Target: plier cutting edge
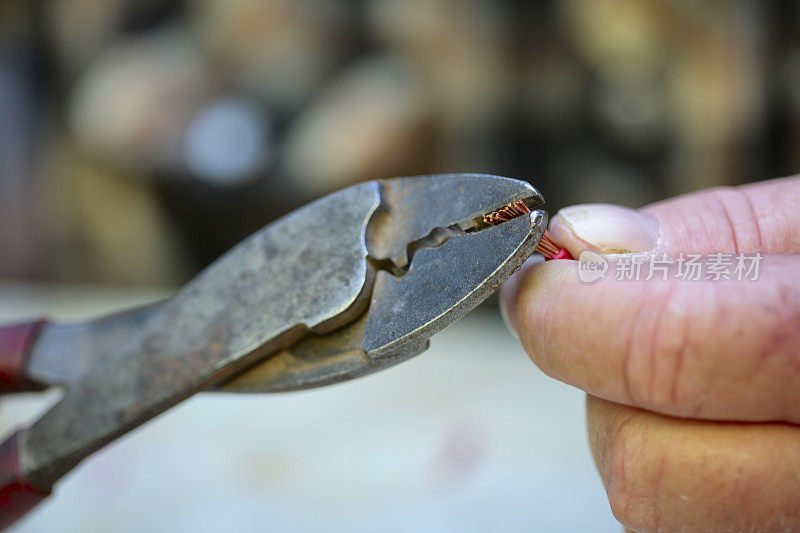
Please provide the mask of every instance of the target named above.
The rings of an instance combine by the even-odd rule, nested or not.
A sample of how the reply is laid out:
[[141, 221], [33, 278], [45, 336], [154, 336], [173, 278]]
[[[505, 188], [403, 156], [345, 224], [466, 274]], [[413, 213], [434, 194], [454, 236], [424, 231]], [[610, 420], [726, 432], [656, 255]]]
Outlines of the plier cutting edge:
[[[502, 284], [533, 253], [547, 226], [547, 213], [534, 209], [544, 203], [542, 196], [526, 182], [491, 175], [449, 174], [390, 179], [361, 183], [314, 201], [271, 223], [230, 250], [168, 300], [75, 324], [40, 321], [0, 328], [0, 392], [14, 392], [56, 386], [66, 389], [63, 398], [28, 428], [15, 433], [0, 446], [0, 528], [12, 524], [51, 492], [54, 483], [96, 450], [199, 391], [277, 392], [312, 388], [351, 379], [395, 364], [426, 351], [430, 337], [474, 308]], [[531, 212], [496, 225], [486, 224], [483, 216], [520, 200]]]

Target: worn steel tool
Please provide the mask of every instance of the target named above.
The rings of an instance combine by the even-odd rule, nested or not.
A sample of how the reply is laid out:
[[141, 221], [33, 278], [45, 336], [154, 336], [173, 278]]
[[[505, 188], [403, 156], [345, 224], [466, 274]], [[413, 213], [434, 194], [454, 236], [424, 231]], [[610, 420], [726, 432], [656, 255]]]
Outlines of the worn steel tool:
[[16, 433], [0, 446], [0, 526], [12, 523], [49, 493], [54, 483], [92, 452], [197, 392], [208, 390], [264, 392], [310, 388], [354, 378], [397, 363], [425, 351], [429, 337], [467, 313], [502, 284], [534, 250], [546, 227], [547, 213], [537, 209], [496, 225], [486, 224], [483, 216], [519, 200], [532, 209], [544, 203], [540, 194], [525, 182], [494, 176], [453, 174], [392, 179], [359, 184], [312, 202], [263, 228], [222, 256], [169, 300], [74, 325], [39, 321], [0, 329], [0, 391], [9, 392], [64, 386], [65, 396], [32, 426]]

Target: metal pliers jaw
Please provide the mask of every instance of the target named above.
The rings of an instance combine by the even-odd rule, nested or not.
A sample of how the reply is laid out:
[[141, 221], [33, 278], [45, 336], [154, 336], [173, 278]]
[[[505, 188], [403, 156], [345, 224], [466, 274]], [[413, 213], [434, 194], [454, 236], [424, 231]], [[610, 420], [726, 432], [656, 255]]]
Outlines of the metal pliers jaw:
[[[309, 337], [269, 358], [224, 385], [223, 390], [254, 392], [288, 391], [326, 385], [373, 372], [417, 355], [426, 349], [431, 336], [470, 311], [501, 285], [531, 255], [546, 229], [547, 213], [533, 208], [545, 203], [540, 194], [526, 182], [489, 175], [450, 174], [377, 181], [382, 206], [368, 218], [364, 256], [371, 268], [366, 274], [365, 285], [368, 299], [353, 299], [353, 308], [364, 310], [354, 322], [327, 335]], [[531, 213], [497, 226], [488, 226], [482, 216], [521, 199], [532, 209]]]
[[[467, 313], [503, 283], [532, 254], [548, 223], [545, 211], [535, 210], [544, 200], [528, 183], [494, 176], [453, 174], [392, 179], [359, 184], [311, 203], [270, 224], [233, 248], [166, 302], [78, 324], [42, 326], [23, 371], [27, 380], [41, 385], [66, 385], [65, 396], [32, 426], [16, 435], [13, 446], [17, 472], [28, 486], [42, 492], [93, 451], [195, 393], [204, 390], [271, 392], [310, 388], [358, 377], [424, 352], [432, 335]], [[532, 212], [496, 226], [485, 224], [482, 216], [515, 201], [524, 201]]]

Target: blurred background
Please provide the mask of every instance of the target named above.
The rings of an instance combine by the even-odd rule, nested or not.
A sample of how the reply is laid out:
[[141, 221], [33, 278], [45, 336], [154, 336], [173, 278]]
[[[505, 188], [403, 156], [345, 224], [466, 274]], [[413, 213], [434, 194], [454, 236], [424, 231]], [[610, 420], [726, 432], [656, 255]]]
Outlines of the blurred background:
[[304, 202], [358, 181], [406, 174], [469, 171], [529, 179], [545, 194], [551, 212], [568, 203], [612, 201], [634, 206], [700, 187], [738, 183], [793, 173], [800, 167], [800, 7], [796, 2], [597, 0], [503, 1], [475, 0], [2, 0], [0, 16], [0, 278], [164, 285], [182, 283], [243, 237]]
[[[547, 199], [549, 212], [576, 202], [612, 202], [636, 206], [701, 187], [736, 184], [798, 172], [800, 161], [800, 4], [790, 1], [494, 0], [0, 0], [0, 319], [9, 320], [37, 314], [74, 319], [167, 294], [245, 236], [308, 200], [362, 180], [435, 172], [484, 172], [531, 180]], [[199, 396], [101, 453], [60, 484], [52, 501], [22, 526], [30, 531], [249, 530], [325, 529], [347, 531], [616, 530], [585, 444], [582, 394], [542, 377], [502, 327], [495, 309], [486, 309], [436, 337], [428, 354], [387, 373], [320, 391], [268, 397]], [[25, 396], [0, 405], [2, 430], [34, 417], [45, 405], [37, 398]]]

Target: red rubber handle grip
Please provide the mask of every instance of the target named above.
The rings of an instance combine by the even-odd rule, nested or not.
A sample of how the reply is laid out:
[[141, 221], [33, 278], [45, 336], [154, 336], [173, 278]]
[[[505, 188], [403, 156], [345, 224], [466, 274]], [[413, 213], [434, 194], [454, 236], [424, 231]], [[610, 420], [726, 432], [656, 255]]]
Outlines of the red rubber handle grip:
[[41, 330], [46, 324], [47, 320], [37, 320], [25, 323], [0, 327], [0, 393], [13, 392], [19, 392], [31, 390], [40, 390], [42, 386], [26, 378], [26, 368], [33, 344]]
[[50, 490], [39, 489], [30, 484], [21, 470], [19, 451], [19, 432], [17, 432], [0, 445], [0, 529], [5, 529], [27, 514], [30, 510], [50, 494]]

